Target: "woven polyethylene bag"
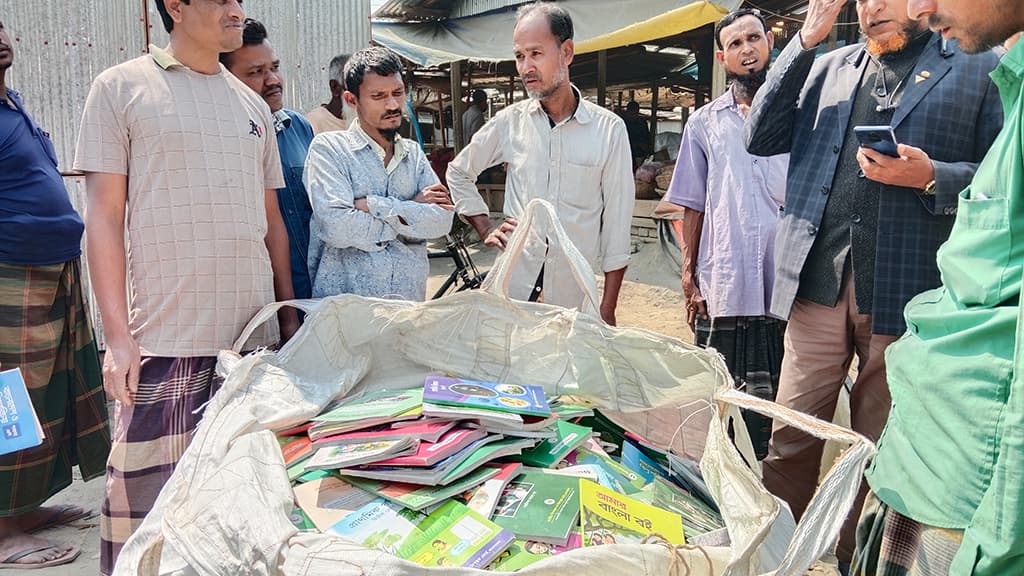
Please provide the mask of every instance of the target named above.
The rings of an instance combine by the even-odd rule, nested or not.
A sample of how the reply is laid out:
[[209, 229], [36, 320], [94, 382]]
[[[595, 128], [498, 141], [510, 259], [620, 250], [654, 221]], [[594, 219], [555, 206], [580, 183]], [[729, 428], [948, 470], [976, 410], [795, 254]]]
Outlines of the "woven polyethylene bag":
[[[803, 574], [811, 563], [830, 550], [858, 488], [863, 468], [875, 447], [853, 432], [735, 391], [718, 355], [646, 330], [608, 327], [596, 315], [597, 290], [592, 270], [567, 238], [549, 203], [534, 201], [482, 290], [459, 293], [441, 300], [417, 303], [348, 296], [290, 303], [308, 312], [302, 329], [278, 352], [264, 350], [242, 357], [238, 355], [252, 329], [273, 318], [280, 305], [269, 305], [254, 318], [231, 351], [221, 352], [218, 369], [227, 379], [208, 407], [191, 443], [147, 518], [122, 550], [115, 572], [118, 576], [188, 574], [219, 576], [239, 574], [303, 576], [487, 574], [481, 570], [425, 567], [324, 534], [298, 533], [289, 520], [294, 498], [274, 432], [306, 421], [336, 398], [368, 390], [416, 387], [430, 372], [445, 371], [469, 378], [543, 385], [548, 395], [569, 394], [584, 396], [607, 410], [635, 413], [694, 406], [711, 417], [699, 440], [704, 443], [701, 469], [723, 513], [731, 545], [716, 547], [670, 547], [659, 544], [622, 544], [579, 549], [548, 558], [518, 572], [525, 576], [597, 575], [604, 576]], [[787, 509], [762, 488], [759, 466], [748, 467], [726, 432], [741, 407], [756, 410], [822, 437], [850, 444], [829, 472], [798, 527]], [[511, 300], [505, 295], [517, 254], [530, 232], [552, 239], [547, 265], [568, 267], [585, 297], [579, 310]], [[743, 425], [737, 425], [737, 444], [745, 455], [753, 454]]]

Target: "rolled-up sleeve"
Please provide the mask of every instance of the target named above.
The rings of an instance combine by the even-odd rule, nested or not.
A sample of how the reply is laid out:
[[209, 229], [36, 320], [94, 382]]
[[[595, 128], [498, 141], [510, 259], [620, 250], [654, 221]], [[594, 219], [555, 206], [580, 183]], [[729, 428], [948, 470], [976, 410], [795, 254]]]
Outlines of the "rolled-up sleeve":
[[489, 209], [476, 187], [476, 178], [486, 169], [505, 161], [504, 157], [503, 142], [511, 137], [506, 114], [499, 113], [474, 134], [471, 141], [453, 160], [449, 165], [446, 174], [446, 179], [458, 213], [467, 216], [473, 216], [489, 213]]
[[[327, 245], [336, 248], [355, 248], [368, 252], [382, 251], [399, 233], [383, 219], [357, 209], [354, 205], [354, 189], [347, 162], [355, 160], [331, 140], [331, 132], [316, 136], [309, 148], [304, 173], [304, 182], [309, 195], [312, 209], [312, 217], [322, 234], [321, 240]], [[368, 198], [368, 205], [375, 200]]]
[[635, 185], [633, 180], [632, 163], [627, 132], [622, 121], [618, 119], [612, 125], [610, 140], [610, 152], [604, 167], [601, 184], [604, 201], [601, 230], [602, 272], [609, 272], [621, 269], [630, 263], [631, 241], [630, 232], [635, 200]]

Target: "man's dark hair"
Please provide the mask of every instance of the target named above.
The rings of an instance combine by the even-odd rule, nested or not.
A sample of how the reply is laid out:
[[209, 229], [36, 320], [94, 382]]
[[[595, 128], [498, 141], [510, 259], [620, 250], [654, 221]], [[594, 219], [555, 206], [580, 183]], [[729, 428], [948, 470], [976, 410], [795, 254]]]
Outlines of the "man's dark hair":
[[[243, 46], [252, 46], [262, 44], [268, 37], [267, 29], [260, 21], [247, 17], [244, 21], [243, 38]], [[233, 52], [220, 53], [219, 60], [225, 66], [230, 67], [230, 58]]]
[[[165, 0], [154, 0], [159, 14], [164, 25], [165, 30], [169, 33], [173, 30], [174, 23], [168, 12], [165, 4]], [[190, 4], [190, 0], [181, 0], [186, 5]]]
[[732, 12], [723, 17], [716, 25], [714, 31], [715, 40], [719, 50], [723, 50], [723, 46], [720, 35], [722, 29], [729, 26], [734, 23], [739, 19], [746, 16], [753, 16], [759, 20], [763, 31], [767, 34], [768, 28], [765, 19], [760, 10], [754, 9], [741, 9]]
[[533, 3], [521, 6], [517, 11], [515, 24], [517, 28], [521, 21], [534, 14], [538, 13], [546, 17], [549, 23], [552, 35], [558, 39], [559, 44], [573, 38], [574, 32], [573, 25], [571, 17], [566, 9], [552, 2], [548, 2], [539, 1]]
[[376, 46], [372, 46], [358, 51], [350, 57], [344, 68], [344, 82], [346, 90], [353, 93], [358, 99], [359, 89], [367, 72], [372, 72], [381, 76], [389, 76], [403, 73], [403, 65], [399, 57], [387, 48]]
[[626, 106], [626, 110], [630, 112], [638, 113], [640, 109], [639, 103], [632, 99]]
[[475, 89], [472, 94], [472, 101], [477, 104], [485, 103], [487, 100], [487, 96], [485, 91], [479, 89]]

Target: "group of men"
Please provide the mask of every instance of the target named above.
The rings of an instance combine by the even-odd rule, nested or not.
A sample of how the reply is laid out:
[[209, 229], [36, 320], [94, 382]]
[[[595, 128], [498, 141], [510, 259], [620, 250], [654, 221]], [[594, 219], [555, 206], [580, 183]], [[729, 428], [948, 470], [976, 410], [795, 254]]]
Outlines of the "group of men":
[[[534, 3], [519, 10], [513, 35], [514, 57], [529, 99], [507, 107], [474, 131], [441, 185], [419, 147], [397, 135], [406, 94], [400, 59], [383, 48], [369, 48], [331, 63], [332, 101], [304, 117], [283, 108], [280, 66], [262, 23], [246, 19], [238, 0], [155, 0], [171, 43], [98, 75], [86, 103], [73, 167], [86, 173], [88, 208], [84, 224], [67, 199], [51, 142], [3, 80], [14, 58], [11, 40], [0, 23], [0, 214], [8, 244], [0, 247], [0, 328], [15, 345], [0, 346], [0, 364], [21, 367], [48, 439], [42, 446], [0, 458], [0, 485], [10, 497], [0, 512], [0, 565], [38, 567], [69, 563], [80, 551], [30, 534], [87, 515], [80, 507], [40, 508], [45, 499], [70, 484], [73, 463], [87, 480], [106, 471], [106, 495], [101, 514], [101, 573], [112, 573], [120, 549], [143, 519], [188, 444], [205, 404], [216, 391], [215, 358], [263, 305], [277, 300], [344, 293], [423, 299], [427, 267], [424, 241], [447, 233], [454, 211], [467, 218], [487, 245], [505, 248], [530, 198], [550, 200], [573, 242], [605, 279], [599, 315], [614, 325], [617, 297], [629, 258], [633, 160], [623, 119], [585, 100], [567, 77], [574, 55], [572, 18], [558, 4]], [[1024, 45], [1015, 45], [1000, 59], [989, 50], [1024, 28], [1024, 14], [1013, 0], [856, 0], [865, 42], [823, 54], [820, 48], [846, 2], [811, 0], [801, 31], [769, 67], [773, 38], [759, 12], [741, 9], [716, 25], [717, 58], [731, 79], [729, 91], [694, 114], [686, 127], [668, 199], [684, 208], [683, 283], [687, 317], [700, 343], [718, 349], [740, 387], [814, 416], [831, 419], [855, 356], [858, 368], [850, 386], [852, 426], [880, 444], [865, 487], [839, 541], [839, 563], [859, 574], [1010, 574], [1024, 572], [1024, 455], [1019, 296], [1024, 268], [1022, 238]], [[823, 444], [789, 427], [748, 414], [745, 421], [764, 464], [765, 484], [801, 517], [816, 487]], [[539, 255], [523, 296], [571, 306], [571, 276]], [[79, 245], [87, 229], [89, 269], [108, 344], [102, 367], [82, 301]], [[481, 170], [507, 162], [505, 220], [494, 227], [474, 183]], [[855, 126], [891, 126], [899, 144], [897, 158], [858, 145]], [[249, 348], [285, 342], [300, 325], [294, 311], [282, 310], [277, 323], [248, 341]], [[105, 398], [116, 400], [112, 431], [107, 422]]]
[[[821, 48], [846, 3], [840, 0], [811, 0], [801, 29], [768, 67], [774, 37], [757, 9], [731, 12], [716, 27], [717, 56], [731, 83], [728, 91], [689, 118], [667, 199], [683, 208], [683, 286], [688, 320], [699, 344], [713, 346], [722, 354], [739, 387], [804, 413], [831, 421], [843, 386], [848, 386], [852, 427], [880, 446], [840, 537], [837, 553], [844, 574], [1010, 574], [1024, 571], [1021, 489], [1024, 472], [1021, 433], [1020, 328], [1022, 163], [1020, 117], [1024, 47], [1016, 44], [1001, 59], [993, 49], [1024, 28], [1024, 10], [1013, 0], [856, 0], [856, 11], [865, 42], [824, 53]], [[765, 487], [787, 502], [799, 520], [816, 490], [824, 443], [787, 425], [744, 415], [763, 466]], [[898, 144], [894, 157], [859, 143], [856, 128], [890, 127]]]
[[[343, 294], [423, 300], [427, 276], [426, 240], [448, 233], [457, 203], [488, 244], [503, 248], [531, 197], [550, 199], [588, 259], [607, 274], [601, 316], [614, 324], [617, 294], [629, 256], [629, 218], [633, 196], [626, 131], [620, 118], [582, 99], [567, 77], [573, 54], [572, 18], [554, 4], [534, 3], [519, 10], [514, 36], [517, 65], [531, 99], [509, 107], [487, 124], [469, 122], [477, 133], [449, 172], [454, 202], [417, 144], [398, 135], [406, 94], [401, 59], [384, 48], [371, 47], [330, 62], [331, 101], [303, 116], [284, 107], [282, 68], [262, 22], [246, 18], [239, 0], [155, 0], [171, 42], [103, 72], [93, 81], [83, 115], [73, 167], [85, 174], [88, 203], [84, 223], [66, 194], [52, 143], [25, 110], [18, 94], [3, 84], [14, 55], [10, 39], [0, 23], [0, 219], [9, 242], [0, 248], [0, 330], [7, 334], [0, 358], [5, 367], [21, 366], [43, 425], [47, 443], [0, 459], [0, 483], [10, 497], [0, 512], [0, 567], [40, 568], [72, 562], [81, 550], [30, 535], [36, 530], [73, 521], [90, 513], [79, 506], [41, 508], [42, 502], [71, 483], [71, 465], [78, 464], [85, 480], [106, 473], [105, 498], [101, 512], [101, 574], [112, 574], [121, 548], [145, 517], [187, 446], [210, 398], [221, 384], [214, 370], [217, 352], [230, 347], [250, 318], [268, 302]], [[509, 163], [508, 219], [492, 230], [487, 209], [473, 183], [480, 171], [503, 162]], [[91, 279], [107, 340], [102, 364], [81, 297], [80, 242], [86, 229]], [[291, 338], [301, 322], [294, 310], [284, 309], [276, 322], [249, 339], [245, 349], [277, 345]], [[535, 277], [548, 303], [565, 302], [558, 285], [565, 272], [550, 267]], [[112, 426], [108, 425], [107, 399], [115, 400]], [[479, 113], [486, 109], [486, 94], [476, 102]]]

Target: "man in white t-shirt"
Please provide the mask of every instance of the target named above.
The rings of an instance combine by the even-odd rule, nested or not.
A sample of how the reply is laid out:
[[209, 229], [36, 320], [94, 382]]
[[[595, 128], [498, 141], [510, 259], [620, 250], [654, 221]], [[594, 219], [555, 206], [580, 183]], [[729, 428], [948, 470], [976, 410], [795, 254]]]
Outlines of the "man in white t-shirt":
[[[101, 518], [101, 573], [111, 574], [123, 544], [140, 525], [190, 441], [205, 404], [220, 385], [214, 375], [217, 352], [231, 346], [249, 320], [267, 303], [292, 298], [288, 238], [278, 207], [276, 189], [284, 186], [272, 117], [266, 103], [218, 63], [219, 54], [241, 47], [244, 13], [238, 0], [155, 0], [171, 41], [164, 50], [151, 45], [149, 54], [108, 69], [95, 78], [84, 110], [74, 168], [86, 172], [88, 205], [86, 221], [90, 270], [108, 346], [103, 368], [106, 393], [116, 401], [111, 454], [107, 466], [106, 497]], [[248, 346], [269, 346], [279, 341], [276, 325], [249, 340]], [[282, 337], [287, 340], [299, 325], [293, 310], [279, 316]]]

